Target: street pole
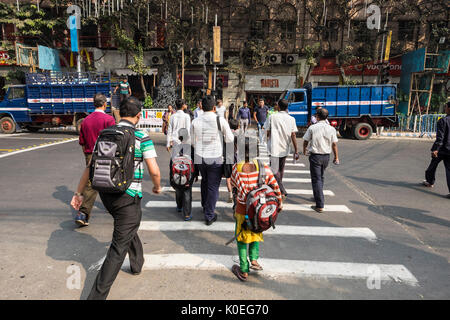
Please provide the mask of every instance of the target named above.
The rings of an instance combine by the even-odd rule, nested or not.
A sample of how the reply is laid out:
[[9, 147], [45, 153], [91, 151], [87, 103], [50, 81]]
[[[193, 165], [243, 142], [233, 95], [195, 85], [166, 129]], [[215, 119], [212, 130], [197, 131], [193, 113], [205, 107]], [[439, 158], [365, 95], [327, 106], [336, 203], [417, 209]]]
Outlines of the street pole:
[[181, 84], [181, 98], [184, 99], [184, 68], [185, 70], [184, 61], [184, 46], [181, 47], [182, 52], [182, 56], [181, 54], [182, 60], [182, 67]]
[[[214, 66], [213, 71], [214, 69], [213, 82], [213, 90], [215, 93], [216, 87], [216, 73], [217, 67], [215, 62], [214, 61], [214, 56], [213, 58]], [[215, 16], [215, 25], [217, 28], [217, 13]], [[214, 55], [214, 52], [213, 53]]]

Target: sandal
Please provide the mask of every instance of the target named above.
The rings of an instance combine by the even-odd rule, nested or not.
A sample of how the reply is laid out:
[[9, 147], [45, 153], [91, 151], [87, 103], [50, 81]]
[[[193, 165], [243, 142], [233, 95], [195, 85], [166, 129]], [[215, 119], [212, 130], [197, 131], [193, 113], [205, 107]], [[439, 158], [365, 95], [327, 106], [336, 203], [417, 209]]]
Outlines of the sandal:
[[192, 219], [192, 215], [188, 216], [186, 216], [184, 217], [184, 221], [190, 221]]
[[250, 263], [250, 269], [257, 271], [260, 271], [264, 269], [259, 265], [259, 264], [256, 260], [255, 263], [256, 264]]
[[239, 266], [235, 264], [234, 266], [233, 264], [232, 271], [236, 276], [239, 280], [243, 281], [247, 281], [247, 276], [244, 276], [242, 272], [241, 271]]

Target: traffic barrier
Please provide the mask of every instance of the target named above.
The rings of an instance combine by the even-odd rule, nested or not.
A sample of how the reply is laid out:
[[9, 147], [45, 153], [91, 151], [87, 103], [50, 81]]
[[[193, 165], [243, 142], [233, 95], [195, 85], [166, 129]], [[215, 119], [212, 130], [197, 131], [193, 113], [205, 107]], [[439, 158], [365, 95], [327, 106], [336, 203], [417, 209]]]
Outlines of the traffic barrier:
[[426, 136], [430, 138], [434, 138], [436, 133], [437, 123], [440, 118], [445, 117], [445, 115], [443, 114], [413, 115], [407, 116], [399, 113], [398, 118], [399, 127], [382, 128], [380, 135], [393, 136], [404, 136], [421, 137]]
[[150, 132], [162, 132], [163, 118], [162, 120], [163, 115], [166, 110], [167, 109], [143, 109], [142, 111], [142, 115], [140, 121], [137, 125], [136, 127], [139, 129]]

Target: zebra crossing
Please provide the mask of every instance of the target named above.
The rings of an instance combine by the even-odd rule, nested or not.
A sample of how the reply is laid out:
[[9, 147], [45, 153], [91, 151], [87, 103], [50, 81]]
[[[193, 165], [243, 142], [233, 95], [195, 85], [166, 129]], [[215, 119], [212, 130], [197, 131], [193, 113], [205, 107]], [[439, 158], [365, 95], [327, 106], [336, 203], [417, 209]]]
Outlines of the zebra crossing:
[[[259, 276], [271, 278], [284, 277], [368, 280], [373, 274], [374, 269], [379, 280], [396, 283], [400, 282], [407, 285], [418, 286], [418, 281], [415, 277], [404, 265], [398, 264], [373, 263], [330, 261], [283, 259], [276, 259], [265, 253], [258, 261], [264, 268]], [[144, 207], [150, 209], [157, 209], [159, 220], [142, 220], [140, 227], [140, 233], [147, 232], [169, 232], [186, 233], [186, 242], [190, 241], [188, 232], [199, 232], [224, 235], [225, 239], [234, 236], [235, 225], [234, 221], [225, 221], [232, 209], [232, 203], [218, 200], [216, 208], [221, 212], [227, 212], [226, 216], [221, 213], [219, 220], [210, 226], [205, 225], [201, 211], [201, 201], [192, 201], [193, 215], [194, 219], [188, 222], [167, 220], [163, 219], [165, 208], [169, 212], [175, 211], [176, 205], [175, 200], [150, 200], [145, 203]], [[222, 272], [231, 272], [232, 264], [239, 264], [239, 258], [237, 254], [235, 244], [225, 247], [224, 243], [224, 250], [229, 254], [205, 253], [206, 248], [198, 253], [184, 253], [144, 254], [145, 260], [143, 270], [160, 270], [165, 269]], [[311, 199], [306, 204], [304, 199], [297, 197], [303, 195], [313, 195], [312, 191], [306, 183], [311, 183], [311, 178], [297, 178], [309, 175], [309, 170], [300, 169], [306, 165], [302, 163], [286, 163], [286, 172], [290, 177], [282, 179], [289, 194], [283, 206], [283, 215], [289, 216], [309, 211], [325, 220], [327, 215], [352, 214], [352, 210], [345, 205], [339, 204], [334, 192], [330, 190], [324, 190], [324, 194], [327, 198], [324, 213], [316, 213], [310, 206], [314, 203]], [[302, 241], [306, 238], [312, 237], [328, 241], [331, 249], [339, 238], [350, 241], [363, 241], [375, 250], [379, 239], [371, 229], [363, 226], [348, 227], [328, 226], [307, 226], [284, 224], [277, 224], [275, 229], [266, 230], [264, 237], [293, 237]], [[172, 198], [174, 190], [167, 186], [162, 189], [163, 194]], [[224, 178], [219, 191], [223, 194], [228, 192]], [[261, 148], [261, 157], [264, 161], [269, 158], [265, 148]], [[195, 196], [199, 197], [200, 187], [194, 186], [192, 191]], [[91, 269], [99, 269], [104, 259], [91, 266]], [[123, 269], [129, 268], [128, 256], [123, 265]]]

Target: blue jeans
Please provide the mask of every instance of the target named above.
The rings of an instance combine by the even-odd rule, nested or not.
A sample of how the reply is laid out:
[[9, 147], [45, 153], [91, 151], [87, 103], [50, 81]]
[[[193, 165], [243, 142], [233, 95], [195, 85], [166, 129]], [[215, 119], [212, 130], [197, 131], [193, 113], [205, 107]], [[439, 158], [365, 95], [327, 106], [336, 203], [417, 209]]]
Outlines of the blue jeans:
[[264, 129], [263, 131], [264, 122], [258, 122], [257, 127], [258, 125], [258, 130], [259, 140], [261, 144], [264, 142]]
[[324, 174], [325, 170], [328, 165], [330, 156], [329, 154], [311, 154], [309, 158], [310, 166], [310, 170], [312, 185], [313, 193], [317, 208], [324, 208], [324, 197], [323, 192], [324, 178]]

